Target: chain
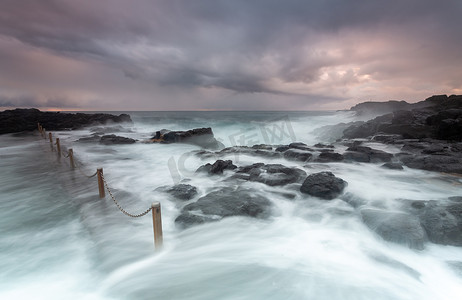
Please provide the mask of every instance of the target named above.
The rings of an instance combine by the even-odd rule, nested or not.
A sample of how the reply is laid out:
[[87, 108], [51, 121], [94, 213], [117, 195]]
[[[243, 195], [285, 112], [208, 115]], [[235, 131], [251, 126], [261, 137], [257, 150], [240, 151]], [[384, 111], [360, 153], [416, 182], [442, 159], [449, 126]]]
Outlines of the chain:
[[78, 165], [75, 161], [74, 163], [79, 171], [82, 175], [88, 178], [91, 178], [97, 175], [98, 171], [97, 170], [94, 174], [90, 175], [85, 174], [79, 165], [79, 163]]
[[67, 151], [63, 150], [64, 153], [65, 151], [66, 155], [63, 156], [66, 158], [70, 157], [69, 156], [69, 151]]
[[105, 185], [106, 189], [114, 202], [120, 211], [126, 215], [130, 217], [136, 218], [144, 216], [152, 210], [152, 207], [151, 207], [144, 212], [136, 215], [132, 214], [129, 213], [122, 208], [116, 200], [108, 186], [103, 174], [101, 172], [101, 177]]

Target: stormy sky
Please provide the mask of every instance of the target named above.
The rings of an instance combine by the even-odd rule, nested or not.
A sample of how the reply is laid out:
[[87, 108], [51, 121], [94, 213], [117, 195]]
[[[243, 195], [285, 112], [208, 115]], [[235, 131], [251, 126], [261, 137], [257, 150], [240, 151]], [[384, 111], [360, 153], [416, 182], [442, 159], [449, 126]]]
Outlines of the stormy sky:
[[28, 107], [88, 110], [298, 110], [343, 109], [367, 100], [382, 101], [394, 99], [416, 102], [434, 94], [462, 94], [462, 0], [391, 0], [385, 1], [357, 0], [99, 0], [0, 0], [0, 107]]

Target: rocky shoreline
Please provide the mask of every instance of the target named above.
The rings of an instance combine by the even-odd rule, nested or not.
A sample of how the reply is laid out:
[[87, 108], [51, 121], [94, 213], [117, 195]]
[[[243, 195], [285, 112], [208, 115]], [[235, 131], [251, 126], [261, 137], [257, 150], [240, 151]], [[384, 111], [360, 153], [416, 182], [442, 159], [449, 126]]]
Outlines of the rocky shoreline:
[[[158, 188], [156, 192], [165, 194], [180, 205], [180, 213], [174, 221], [177, 226], [184, 229], [200, 224], [218, 221], [230, 216], [243, 216], [261, 219], [271, 218], [274, 204], [256, 189], [244, 187], [246, 182], [253, 182], [270, 188], [282, 198], [291, 201], [295, 199], [329, 201], [342, 201], [351, 207], [351, 214], [355, 214], [368, 227], [384, 240], [399, 243], [414, 249], [423, 249], [427, 242], [462, 247], [462, 195], [448, 195], [447, 199], [395, 199], [397, 209], [390, 210], [348, 192], [348, 182], [338, 177], [326, 167], [323, 171], [312, 172], [313, 166], [318, 170], [323, 169], [323, 164], [345, 163], [350, 164], [373, 164], [398, 172], [408, 168], [437, 172], [456, 178], [462, 174], [462, 96], [432, 96], [415, 104], [398, 101], [379, 103], [370, 102], [359, 104], [350, 109], [360, 116], [373, 115], [370, 120], [328, 126], [319, 129], [319, 133], [336, 137], [331, 143], [310, 145], [298, 141], [285, 145], [257, 145], [224, 147], [214, 136], [211, 128], [199, 128], [183, 131], [158, 130], [147, 143], [184, 143], [196, 145], [203, 149], [190, 152], [193, 156], [214, 163], [206, 163], [198, 168], [195, 175], [224, 183], [225, 187], [218, 187], [204, 194], [198, 192], [199, 188], [188, 184], [187, 180], [176, 185]], [[2, 133], [34, 130], [38, 121], [49, 130], [75, 129], [92, 124], [103, 124], [107, 122], [132, 122], [128, 115], [115, 116], [99, 114], [94, 115], [78, 114], [43, 113], [36, 110], [16, 110], [0, 113], [0, 124], [4, 124]], [[108, 129], [104, 127], [94, 128], [92, 136], [80, 138], [79, 142], [110, 144], [133, 144], [136, 140], [108, 133], [125, 131], [112, 126]], [[238, 155], [253, 157], [253, 164], [247, 165], [234, 164], [229, 158]], [[277, 159], [279, 163], [261, 163], [261, 159]], [[7, 125], [13, 120], [20, 120], [17, 126]], [[286, 160], [290, 166], [283, 165]]]
[[125, 122], [132, 123], [130, 116], [126, 114], [122, 114], [118, 116], [107, 114], [99, 113], [93, 114], [77, 113], [45, 112], [32, 108], [30, 109], [22, 109], [6, 110], [0, 113], [0, 134], [13, 133], [17, 133], [27, 131], [32, 131], [37, 129], [37, 123], [39, 123], [47, 130], [71, 130], [80, 129], [87, 126], [111, 123], [120, 123]]

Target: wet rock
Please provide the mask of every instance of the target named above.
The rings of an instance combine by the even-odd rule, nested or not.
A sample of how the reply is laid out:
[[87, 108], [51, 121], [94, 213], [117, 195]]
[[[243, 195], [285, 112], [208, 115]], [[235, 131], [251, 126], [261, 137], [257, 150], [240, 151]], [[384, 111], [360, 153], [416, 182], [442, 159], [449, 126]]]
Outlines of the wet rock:
[[156, 132], [151, 141], [155, 142], [166, 143], [184, 143], [196, 145], [204, 148], [213, 149], [217, 149], [224, 148], [223, 144], [215, 139], [211, 128], [197, 128], [192, 130], [184, 131], [169, 131], [165, 129]]
[[163, 187], [159, 190], [170, 194], [174, 197], [180, 200], [189, 200], [193, 198], [197, 195], [197, 188], [191, 185], [187, 184], [179, 184], [169, 187]]
[[96, 143], [100, 141], [102, 136], [93, 134], [93, 135], [87, 137], [83, 137], [77, 140], [77, 142], [84, 143]]
[[303, 183], [300, 189], [301, 192], [304, 193], [327, 200], [330, 200], [335, 198], [341, 194], [346, 186], [347, 186], [347, 182], [340, 178], [336, 177], [333, 173], [329, 172], [320, 172], [308, 176]]
[[272, 146], [264, 144], [257, 144], [259, 145], [254, 145], [253, 144], [252, 149], [267, 150], [272, 150]]
[[287, 145], [282, 145], [284, 146], [280, 146], [275, 149], [275, 151], [279, 152], [283, 152], [291, 148]]
[[309, 152], [304, 150], [294, 149], [289, 149], [283, 153], [284, 158], [290, 160], [295, 160], [305, 162], [311, 160], [313, 154]]
[[403, 166], [399, 163], [395, 163], [389, 162], [390, 163], [386, 163], [381, 166], [388, 169], [399, 170], [403, 170]]
[[365, 153], [360, 152], [356, 152], [348, 151], [343, 154], [344, 160], [348, 161], [363, 162], [367, 163], [370, 162], [370, 156]]
[[219, 190], [209, 193], [205, 196], [198, 199], [198, 201], [187, 205], [183, 208], [181, 215], [174, 221], [181, 226], [186, 227], [195, 224], [218, 220], [226, 217], [237, 216], [242, 216], [258, 218], [262, 219], [267, 218], [271, 215], [272, 203], [267, 199], [254, 191], [237, 187], [226, 187]]
[[32, 131], [37, 129], [37, 123], [39, 122], [47, 131], [54, 130], [64, 130], [77, 129], [96, 124], [104, 124], [112, 122], [116, 123], [127, 122], [133, 122], [128, 114], [122, 114], [118, 116], [109, 114], [90, 114], [78, 113], [74, 114], [70, 113], [54, 112], [41, 112], [40, 110], [32, 108], [33, 109], [22, 109], [6, 110], [0, 113], [0, 134], [11, 133], [25, 131]]
[[195, 171], [198, 172], [206, 172], [210, 174], [223, 174], [224, 169], [225, 170], [233, 170], [237, 168], [238, 167], [234, 165], [231, 160], [225, 160], [227, 161], [222, 160], [218, 160], [213, 164], [208, 163], [200, 167]]
[[136, 140], [130, 138], [118, 136], [117, 136], [113, 134], [111, 135], [105, 135], [100, 138], [100, 143], [105, 145], [122, 144], [131, 144], [136, 143]]
[[297, 168], [292, 168], [284, 166], [280, 164], [253, 164], [253, 165], [240, 168], [236, 173], [246, 173], [250, 176], [246, 177], [238, 177], [244, 179], [251, 181], [260, 182], [270, 186], [277, 186], [286, 185], [292, 183], [299, 182], [305, 175], [306, 177], [306, 172]]
[[344, 158], [347, 160], [351, 160], [361, 162], [370, 162], [374, 163], [379, 162], [389, 162], [393, 156], [393, 155], [383, 151], [374, 149], [364, 146], [353, 146], [348, 148], [344, 154]]
[[430, 241], [438, 244], [458, 246], [462, 246], [462, 203], [453, 203], [446, 205], [438, 205], [432, 202], [432, 205], [428, 205], [420, 215], [420, 220], [422, 225], [425, 229]]
[[219, 219], [201, 215], [197, 215], [189, 212], [184, 212], [176, 218], [174, 222], [176, 226], [182, 229], [185, 229], [195, 225], [198, 225], [211, 222], [218, 221]]
[[280, 158], [282, 156], [280, 152], [271, 151], [263, 150], [256, 150], [254, 153], [254, 154], [262, 157], [273, 158]]
[[428, 155], [424, 156], [418, 155], [400, 154], [399, 157], [402, 163], [407, 167], [412, 168], [430, 171], [444, 172], [449, 173], [457, 173], [462, 174], [462, 165], [461, 158], [454, 156], [432, 155]]
[[319, 148], [330, 148], [332, 149], [336, 147], [334, 145], [330, 145], [319, 143], [318, 143], [314, 145], [314, 147]]
[[332, 152], [321, 152], [316, 160], [316, 162], [325, 162], [323, 163], [332, 162], [338, 162], [343, 160], [344, 158], [345, 157], [341, 154]]
[[420, 223], [419, 219], [417, 217], [407, 213], [382, 210], [370, 208], [362, 208], [360, 212], [363, 222], [372, 230], [382, 237], [384, 240], [406, 245], [411, 248], [420, 250], [424, 248], [424, 243], [426, 240], [426, 234]]
[[289, 143], [289, 148], [294, 149], [296, 149], [308, 151], [312, 151], [313, 150], [309, 148], [305, 143], [299, 142], [295, 142], [290, 144]]

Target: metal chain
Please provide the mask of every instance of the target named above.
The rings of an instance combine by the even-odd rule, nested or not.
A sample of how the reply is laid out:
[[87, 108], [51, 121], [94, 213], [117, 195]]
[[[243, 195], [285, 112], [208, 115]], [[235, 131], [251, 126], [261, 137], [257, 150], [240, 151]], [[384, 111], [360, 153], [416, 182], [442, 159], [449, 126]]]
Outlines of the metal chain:
[[111, 197], [113, 201], [121, 212], [130, 217], [136, 218], [144, 216], [152, 210], [152, 207], [151, 207], [144, 212], [136, 215], [132, 214], [129, 213], [122, 208], [116, 200], [108, 186], [103, 174], [101, 172], [101, 177], [105, 185], [106, 189]]
[[79, 171], [82, 175], [88, 178], [91, 178], [97, 175], [98, 171], [97, 170], [94, 174], [90, 175], [85, 174], [79, 165], [79, 164], [76, 163], [76, 160], [74, 163]]
[[69, 156], [69, 151], [61, 150], [66, 153], [68, 154], [64, 155], [65, 158], [68, 158]]

